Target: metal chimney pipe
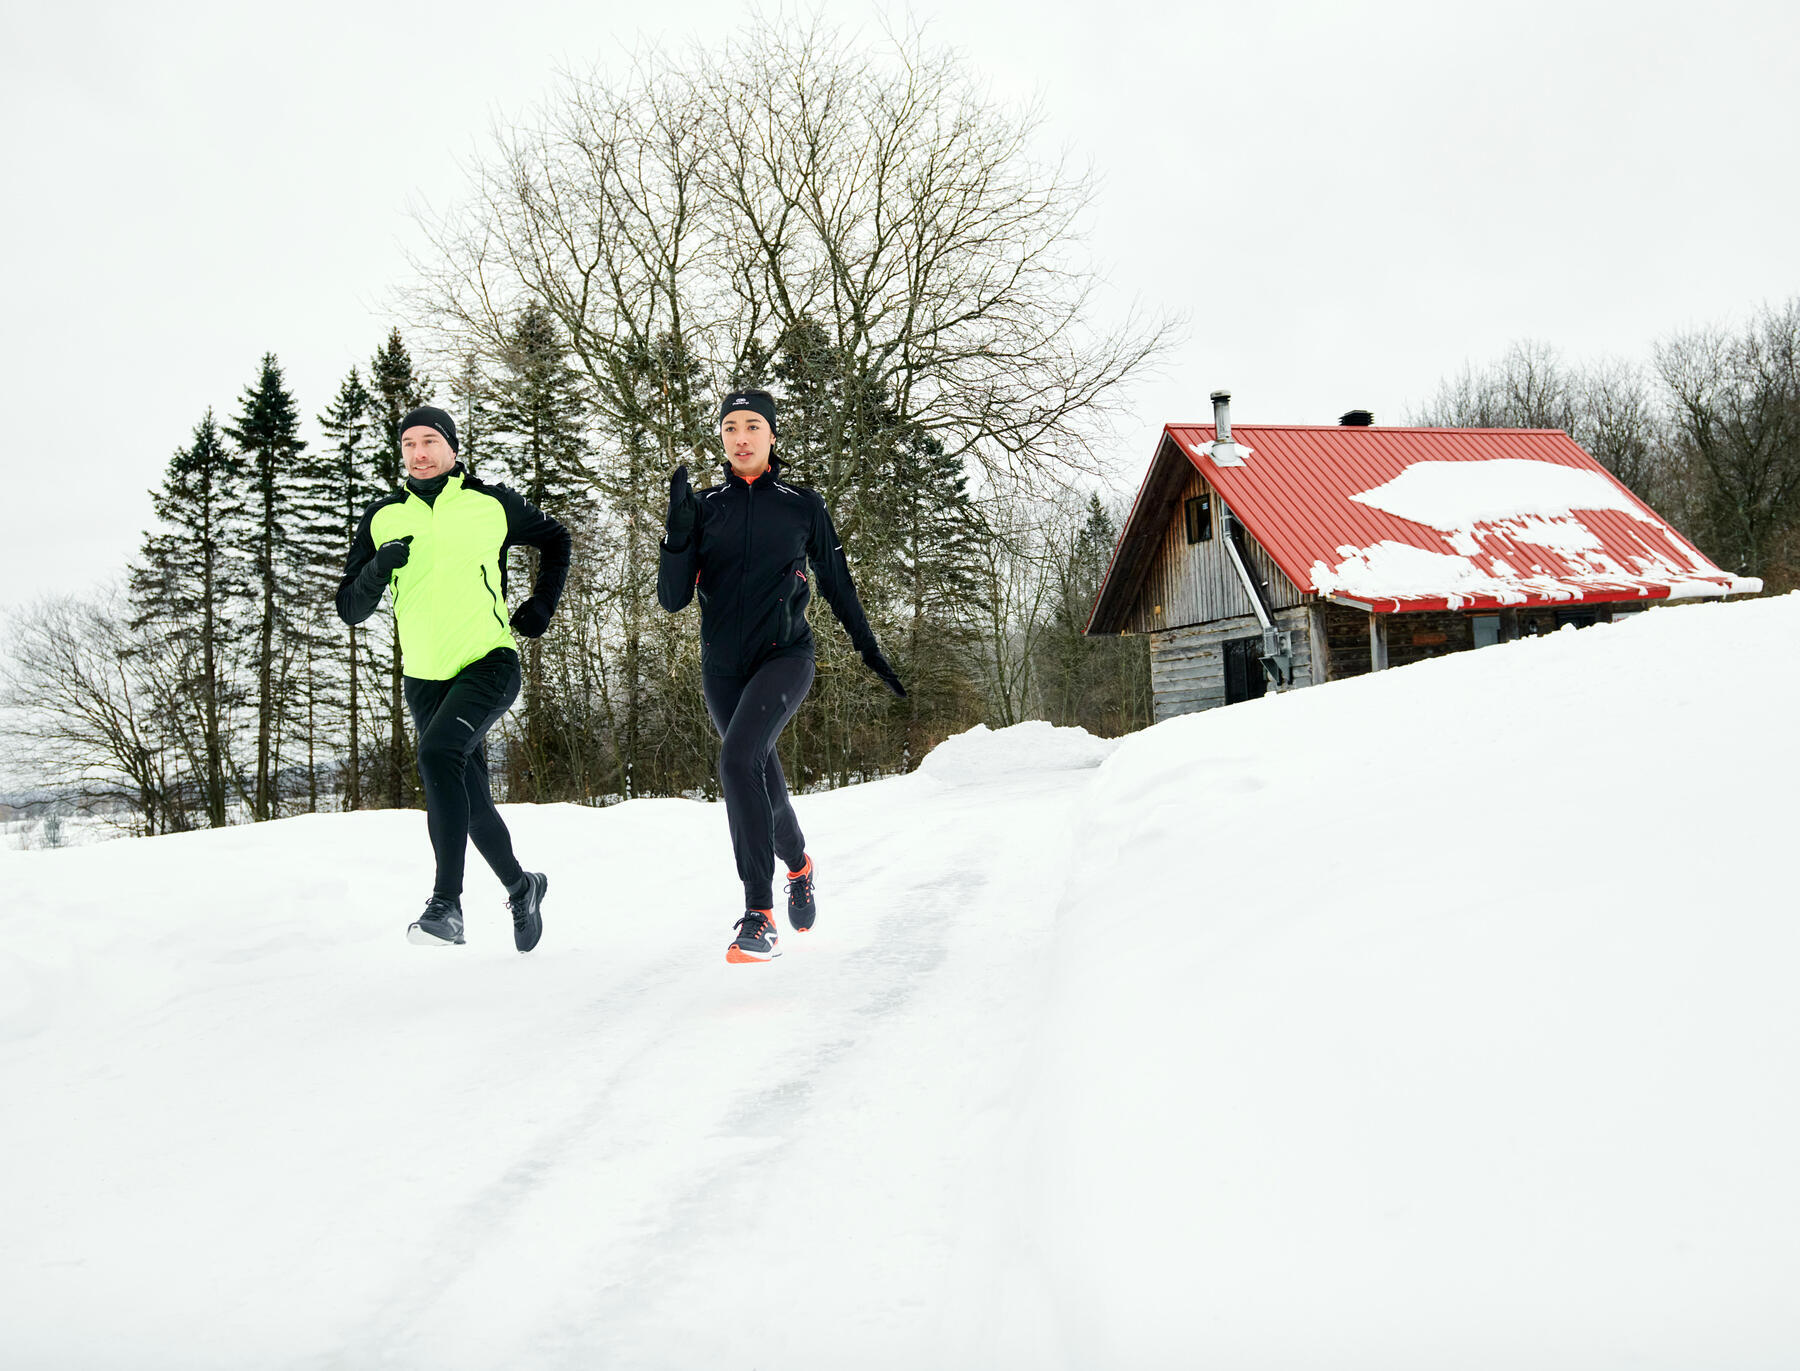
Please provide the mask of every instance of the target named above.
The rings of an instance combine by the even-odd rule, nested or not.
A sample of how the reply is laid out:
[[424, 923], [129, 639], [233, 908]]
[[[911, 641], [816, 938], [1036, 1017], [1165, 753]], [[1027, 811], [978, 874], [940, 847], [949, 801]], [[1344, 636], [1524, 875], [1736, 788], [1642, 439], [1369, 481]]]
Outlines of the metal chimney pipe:
[[1220, 443], [1230, 443], [1231, 439], [1229, 406], [1231, 395], [1230, 391], [1221, 390], [1210, 393], [1214, 411], [1215, 431], [1215, 442]]

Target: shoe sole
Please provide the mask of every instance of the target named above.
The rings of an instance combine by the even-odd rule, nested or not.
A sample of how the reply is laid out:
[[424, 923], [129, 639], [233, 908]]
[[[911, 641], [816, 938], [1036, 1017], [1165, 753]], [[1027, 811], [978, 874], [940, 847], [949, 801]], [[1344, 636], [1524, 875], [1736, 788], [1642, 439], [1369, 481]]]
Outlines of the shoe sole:
[[779, 948], [767, 954], [760, 954], [749, 951], [734, 944], [728, 947], [726, 957], [728, 963], [741, 964], [766, 963], [781, 955]]
[[415, 945], [427, 946], [434, 945], [440, 946], [465, 944], [465, 939], [461, 936], [451, 939], [443, 938], [421, 927], [416, 921], [409, 928], [407, 934], [408, 941]]
[[515, 947], [521, 953], [531, 952], [541, 940], [542, 927], [541, 903], [547, 892], [548, 885], [547, 876], [538, 872], [534, 878], [540, 883], [537, 891], [536, 902], [538, 906], [536, 922], [537, 926], [534, 936], [528, 944], [520, 945], [517, 936], [517, 930], [515, 925]]

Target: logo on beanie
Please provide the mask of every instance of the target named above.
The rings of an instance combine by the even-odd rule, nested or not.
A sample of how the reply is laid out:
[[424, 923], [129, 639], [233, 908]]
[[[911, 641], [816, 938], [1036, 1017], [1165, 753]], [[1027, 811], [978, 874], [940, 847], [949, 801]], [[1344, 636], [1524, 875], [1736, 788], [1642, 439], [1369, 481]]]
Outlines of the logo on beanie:
[[721, 423], [734, 411], [747, 410], [760, 416], [766, 420], [772, 433], [776, 431], [775, 400], [768, 392], [756, 389], [741, 391], [727, 392], [720, 404], [719, 417]]
[[416, 426], [430, 427], [441, 435], [453, 451], [458, 451], [459, 447], [454, 420], [447, 412], [434, 406], [420, 405], [411, 410], [397, 425], [396, 435], [404, 435], [407, 430]]

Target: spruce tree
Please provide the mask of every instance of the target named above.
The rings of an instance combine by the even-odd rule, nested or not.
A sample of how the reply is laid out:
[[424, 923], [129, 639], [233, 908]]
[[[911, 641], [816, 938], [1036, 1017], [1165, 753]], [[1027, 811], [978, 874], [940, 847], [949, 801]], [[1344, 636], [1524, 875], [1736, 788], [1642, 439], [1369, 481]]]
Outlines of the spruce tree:
[[490, 387], [471, 391], [491, 399], [492, 453], [500, 457], [514, 485], [528, 502], [560, 519], [576, 517], [588, 504], [590, 486], [584, 462], [587, 451], [584, 430], [588, 409], [581, 392], [581, 378], [569, 361], [569, 351], [555, 317], [535, 303], [526, 306], [508, 335], [500, 367]]
[[[528, 502], [566, 524], [580, 537], [591, 521], [591, 492], [583, 461], [586, 451], [583, 431], [586, 413], [579, 376], [568, 361], [568, 349], [554, 317], [537, 303], [527, 304], [509, 333], [491, 389], [489, 457], [503, 463], [506, 475]], [[556, 740], [573, 736], [551, 717], [554, 707], [545, 690], [544, 640], [528, 639], [523, 643], [522, 728], [517, 758], [509, 748], [509, 783], [522, 784], [527, 798], [547, 801], [558, 784], [582, 771], [576, 758], [554, 756]], [[513, 555], [522, 562], [509, 578], [529, 588], [535, 581], [540, 556], [534, 548], [517, 548]], [[471, 402], [483, 396], [471, 385]]]
[[201, 807], [211, 828], [226, 824], [229, 739], [222, 720], [236, 690], [229, 664], [233, 626], [230, 606], [244, 589], [234, 548], [244, 511], [241, 460], [224, 441], [210, 408], [195, 428], [191, 445], [174, 451], [153, 502], [161, 528], [149, 534], [130, 576], [135, 628], [151, 627], [181, 654], [183, 666], [170, 706], [194, 710], [198, 744], [193, 761]]
[[299, 415], [274, 353], [263, 356], [258, 380], [244, 391], [237, 423], [224, 431], [238, 446], [245, 462], [247, 509], [241, 528], [243, 549], [249, 561], [250, 592], [254, 602], [248, 626], [253, 633], [256, 680], [257, 735], [252, 800], [253, 817], [259, 821], [273, 817], [278, 805], [279, 737], [288, 681], [281, 665], [290, 658], [283, 640], [294, 609], [282, 587], [294, 562], [290, 534], [293, 505], [289, 477], [291, 464], [306, 445], [298, 436]]
[[770, 367], [772, 383], [780, 398], [780, 435], [776, 448], [793, 479], [817, 488], [846, 525], [852, 521], [847, 499], [852, 473], [839, 457], [842, 431], [852, 424], [842, 356], [821, 325], [809, 318], [785, 331], [777, 341]]
[[[690, 674], [684, 667], [698, 658], [682, 649], [671, 655], [668, 649], [683, 641], [651, 629], [663, 616], [655, 597], [655, 579], [670, 475], [677, 465], [718, 454], [717, 427], [700, 409], [697, 398], [703, 373], [702, 365], [678, 334], [666, 333], [626, 351], [620, 362], [632, 396], [632, 419], [613, 435], [615, 460], [605, 468], [601, 489], [621, 534], [625, 572], [619, 590], [623, 651], [624, 726], [614, 730], [622, 794], [639, 794], [638, 771], [646, 752], [645, 735], [652, 687], [663, 692], [657, 710], [665, 736], [654, 751], [660, 754], [673, 748], [691, 753], [695, 744], [695, 717], [688, 702], [700, 684], [697, 671]], [[646, 636], [663, 659], [650, 671], [645, 646]], [[698, 647], [697, 624], [689, 623], [686, 642]], [[704, 471], [695, 472], [695, 486], [710, 484]], [[670, 699], [671, 691], [681, 692], [683, 699]], [[711, 734], [702, 712], [702, 730]]]
[[458, 457], [470, 473], [480, 473], [483, 469], [481, 463], [491, 455], [491, 436], [495, 425], [493, 387], [476, 353], [471, 350], [464, 353], [460, 366], [450, 384], [457, 424], [459, 442]]
[[[315, 589], [323, 604], [331, 601], [364, 508], [380, 494], [378, 470], [382, 445], [374, 423], [375, 401], [354, 366], [341, 384], [333, 403], [317, 418], [327, 442], [305, 466], [307, 474], [304, 497], [309, 567], [316, 578]], [[353, 811], [363, 805], [362, 713], [361, 666], [366, 635], [365, 625], [341, 625], [333, 615], [329, 621], [337, 625], [330, 642], [319, 644], [317, 656], [343, 691], [340, 700], [345, 729], [344, 807]]]
[[[803, 784], [807, 756], [818, 755], [820, 771], [838, 782], [893, 766], [937, 740], [941, 714], [963, 696], [940, 648], [959, 643], [957, 617], [939, 612], [959, 596], [950, 569], [965, 563], [972, 513], [958, 459], [948, 457], [842, 349], [819, 322], [805, 318], [778, 338], [769, 369], [780, 398], [780, 435], [776, 446], [793, 478], [818, 490], [831, 511], [870, 622], [903, 673], [925, 670], [924, 696], [895, 703], [864, 668], [842, 634], [828, 630], [815, 636], [820, 670], [811, 700], [789, 742], [793, 771]], [[916, 606], [906, 644], [917, 644], [916, 661], [895, 650], [893, 628]]]
[[1116, 541], [1117, 523], [1096, 494], [1091, 494], [1078, 515], [1070, 510], [1072, 534], [1051, 572], [1049, 615], [1038, 636], [1037, 672], [1044, 709], [1053, 723], [1082, 727], [1104, 736], [1113, 736], [1148, 723], [1148, 662], [1144, 640], [1130, 637], [1089, 638], [1084, 629]]
[[[376, 422], [383, 440], [377, 445], [378, 458], [377, 475], [382, 489], [393, 489], [403, 481], [398, 424], [411, 409], [426, 402], [426, 380], [417, 373], [397, 327], [372, 359], [370, 388], [375, 400]], [[394, 808], [404, 807], [412, 799], [411, 762], [406, 730], [401, 653], [397, 632], [391, 634], [389, 694], [390, 743], [385, 766], [389, 803]]]
[[895, 614], [890, 654], [909, 691], [906, 701], [889, 707], [905, 726], [903, 762], [909, 764], [963, 725], [974, 708], [979, 689], [967, 669], [979, 637], [977, 616], [981, 600], [979, 541], [985, 534], [982, 518], [970, 495], [964, 464], [933, 436], [889, 413], [884, 447], [886, 460], [865, 498], [866, 528], [882, 536], [861, 539], [876, 568], [875, 584], [890, 587]]

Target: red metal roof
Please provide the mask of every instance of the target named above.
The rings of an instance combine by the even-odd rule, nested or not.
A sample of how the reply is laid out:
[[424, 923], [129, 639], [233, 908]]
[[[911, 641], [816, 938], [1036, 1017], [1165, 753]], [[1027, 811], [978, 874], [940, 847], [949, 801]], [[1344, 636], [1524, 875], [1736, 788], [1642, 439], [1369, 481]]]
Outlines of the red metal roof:
[[[1561, 431], [1232, 425], [1232, 441], [1250, 450], [1242, 465], [1219, 465], [1208, 453], [1213, 425], [1170, 424], [1164, 435], [1215, 488], [1236, 516], [1299, 589], [1361, 603], [1381, 612], [1556, 604], [1755, 592], [1761, 583], [1719, 569]], [[1141, 492], [1120, 543], [1136, 520], [1152, 517]], [[1519, 463], [1546, 464], [1582, 475], [1542, 472]], [[1483, 468], [1442, 465], [1501, 463]]]

